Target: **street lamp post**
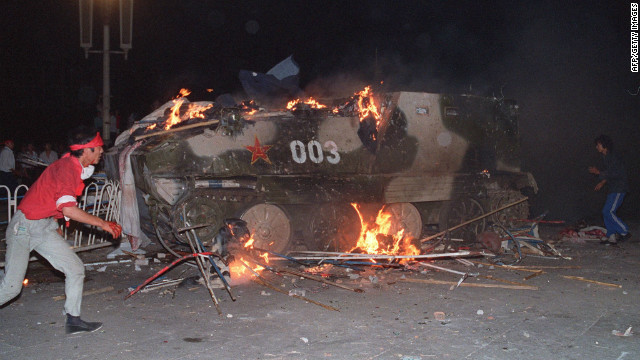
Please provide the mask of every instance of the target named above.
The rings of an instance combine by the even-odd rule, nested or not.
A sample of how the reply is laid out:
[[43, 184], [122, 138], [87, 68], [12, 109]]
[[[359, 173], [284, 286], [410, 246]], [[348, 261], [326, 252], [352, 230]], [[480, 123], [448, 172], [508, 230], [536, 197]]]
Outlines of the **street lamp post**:
[[126, 61], [128, 52], [131, 48], [132, 30], [133, 0], [119, 0], [120, 16], [120, 47], [123, 51], [110, 51], [109, 5], [109, 0], [105, 0], [103, 35], [103, 50], [89, 50], [92, 46], [93, 4], [93, 0], [79, 0], [80, 24], [80, 46], [85, 50], [85, 58], [88, 58], [88, 53], [101, 53], [103, 56], [103, 92], [102, 101], [103, 137], [106, 142], [110, 142], [110, 132], [111, 126], [116, 124], [111, 124], [110, 107], [110, 54], [123, 54]]

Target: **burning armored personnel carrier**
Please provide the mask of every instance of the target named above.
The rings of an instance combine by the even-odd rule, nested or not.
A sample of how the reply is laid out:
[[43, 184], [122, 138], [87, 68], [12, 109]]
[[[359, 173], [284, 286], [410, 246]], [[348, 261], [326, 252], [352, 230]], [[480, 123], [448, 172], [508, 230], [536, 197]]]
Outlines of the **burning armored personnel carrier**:
[[[258, 247], [280, 252], [294, 246], [305, 246], [310, 249], [351, 249], [361, 228], [357, 203], [363, 214], [376, 212], [381, 208], [390, 215], [393, 228], [404, 229], [406, 236], [419, 238], [427, 225], [440, 225], [441, 229], [478, 216], [523, 197], [525, 193], [538, 191], [532, 174], [521, 172], [519, 167], [518, 106], [514, 101], [468, 95], [451, 95], [410, 92], [396, 92], [373, 96], [368, 88], [348, 99], [320, 105], [312, 100], [291, 102], [286, 110], [260, 111], [251, 105], [222, 107], [210, 102], [189, 102], [183, 97], [166, 104], [136, 124], [129, 133], [119, 136], [117, 143], [105, 156], [107, 174], [113, 178], [120, 178], [118, 167], [129, 155], [135, 186], [144, 199], [153, 224], [162, 241], [184, 241], [183, 234], [179, 230], [187, 225], [196, 226], [199, 239], [212, 240], [226, 218], [238, 217], [246, 221]], [[528, 216], [528, 206], [524, 202], [461, 230], [460, 237], [467, 237], [482, 231], [486, 221], [503, 222]]]

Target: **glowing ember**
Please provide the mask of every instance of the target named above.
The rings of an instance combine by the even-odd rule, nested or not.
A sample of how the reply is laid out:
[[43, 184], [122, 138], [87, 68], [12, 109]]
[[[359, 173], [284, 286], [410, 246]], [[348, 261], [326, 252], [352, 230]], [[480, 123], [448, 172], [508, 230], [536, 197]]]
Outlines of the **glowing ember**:
[[29, 282], [30, 281], [26, 278], [25, 278], [22, 283], [23, 283], [23, 286], [27, 286]]
[[244, 101], [240, 104], [242, 105], [241, 110], [247, 112], [247, 115], [252, 115], [259, 111], [259, 106], [255, 103], [254, 99], [249, 101]]
[[305, 101], [304, 102], [300, 99], [293, 100], [287, 103], [287, 110], [291, 110], [295, 108], [297, 104], [303, 103], [307, 105], [311, 108], [318, 109], [326, 108], [326, 105], [321, 104], [311, 97], [310, 97]]
[[363, 253], [374, 254], [399, 255], [417, 255], [421, 252], [411, 242], [411, 237], [404, 236], [404, 229], [400, 229], [395, 233], [391, 233], [392, 223], [392, 215], [384, 211], [384, 209], [380, 209], [378, 213], [374, 224], [365, 224], [361, 213], [357, 204], [351, 203], [358, 214], [361, 224], [361, 231], [356, 246], [350, 252], [360, 249]]

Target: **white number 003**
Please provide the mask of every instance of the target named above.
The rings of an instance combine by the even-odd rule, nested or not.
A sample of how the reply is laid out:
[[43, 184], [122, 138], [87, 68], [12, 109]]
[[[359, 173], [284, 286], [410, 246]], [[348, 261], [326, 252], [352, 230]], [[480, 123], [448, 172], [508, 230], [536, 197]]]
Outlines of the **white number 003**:
[[327, 151], [326, 161], [332, 164], [337, 164], [340, 160], [340, 156], [338, 152], [338, 148], [334, 141], [329, 140], [324, 143], [324, 148], [317, 140], [313, 140], [308, 143], [306, 147], [300, 140], [295, 140], [290, 143], [291, 152], [293, 160], [297, 163], [301, 164], [306, 162], [307, 158], [314, 163], [320, 163], [324, 160], [325, 156], [323, 153], [323, 149]]

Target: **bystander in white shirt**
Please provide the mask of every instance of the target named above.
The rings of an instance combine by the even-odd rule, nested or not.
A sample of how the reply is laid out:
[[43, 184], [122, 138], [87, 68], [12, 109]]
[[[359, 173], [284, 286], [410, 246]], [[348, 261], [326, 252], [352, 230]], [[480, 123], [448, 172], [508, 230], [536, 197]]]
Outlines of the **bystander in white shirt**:
[[12, 172], [15, 168], [15, 158], [13, 152], [13, 151], [10, 147], [5, 145], [1, 152], [0, 153], [0, 171], [7, 172]]
[[47, 155], [47, 151], [46, 150], [42, 152], [41, 153], [39, 157], [41, 160], [47, 164], [50, 164], [57, 160], [58, 160], [58, 155], [56, 151], [52, 150], [51, 149]]

